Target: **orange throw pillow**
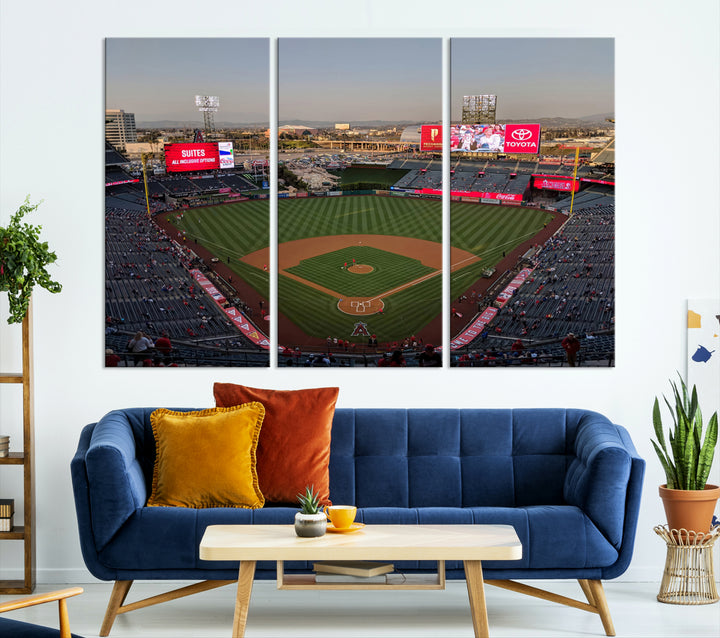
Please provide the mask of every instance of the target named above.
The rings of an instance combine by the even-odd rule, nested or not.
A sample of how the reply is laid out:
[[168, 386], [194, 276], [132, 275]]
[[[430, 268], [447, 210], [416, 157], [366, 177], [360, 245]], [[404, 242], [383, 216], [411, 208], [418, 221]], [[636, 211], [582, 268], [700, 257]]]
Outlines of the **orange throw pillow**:
[[320, 502], [324, 505], [330, 504], [329, 491], [329, 468], [331, 429], [339, 388], [335, 387], [284, 391], [252, 388], [247, 386], [227, 383], [214, 383], [214, 394], [217, 407], [230, 407], [249, 402], [261, 402], [265, 407], [265, 415], [257, 449], [257, 469], [260, 488], [267, 502], [296, 504], [298, 493], [304, 493], [306, 486], [312, 485], [320, 497]]

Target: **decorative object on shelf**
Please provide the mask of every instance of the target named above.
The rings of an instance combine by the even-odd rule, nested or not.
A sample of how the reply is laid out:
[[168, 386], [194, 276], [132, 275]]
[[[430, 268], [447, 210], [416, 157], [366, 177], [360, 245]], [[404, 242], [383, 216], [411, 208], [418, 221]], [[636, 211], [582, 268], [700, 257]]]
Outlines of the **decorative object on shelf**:
[[297, 535], [301, 537], [318, 537], [322, 536], [326, 533], [327, 523], [327, 518], [320, 505], [319, 494], [314, 491], [314, 486], [307, 486], [304, 494], [302, 493], [298, 494], [297, 498], [301, 507], [299, 512], [296, 513], [294, 526]]
[[313, 564], [313, 569], [316, 574], [330, 574], [352, 576], [362, 578], [369, 578], [384, 575], [394, 571], [394, 563], [389, 563], [361, 560], [356, 561], [327, 561], [317, 562]]
[[8, 532], [12, 531], [13, 527], [14, 503], [14, 499], [0, 499], [0, 532]]
[[664, 397], [673, 419], [674, 427], [668, 430], [670, 451], [666, 446], [659, 404], [656, 397], [653, 409], [653, 426], [657, 440], [652, 443], [665, 472], [667, 483], [658, 488], [666, 513], [668, 525], [671, 530], [683, 530], [706, 534], [710, 529], [715, 505], [720, 495], [720, 487], [706, 484], [713, 459], [718, 433], [718, 417], [716, 411], [710, 418], [703, 436], [703, 419], [696, 387], [689, 393], [685, 382], [680, 377], [680, 388], [672, 381], [674, 405]]
[[664, 525], [656, 526], [653, 530], [667, 543], [667, 557], [660, 589], [657, 597], [658, 601], [671, 604], [694, 605], [715, 603], [720, 600], [715, 582], [712, 551], [713, 546], [720, 535], [720, 526], [715, 518], [713, 528], [707, 533], [690, 532], [683, 535], [677, 530]]
[[52, 280], [46, 269], [47, 265], [56, 261], [57, 255], [48, 249], [48, 243], [39, 241], [41, 226], [33, 226], [27, 223], [21, 224], [22, 217], [36, 210], [42, 202], [30, 205], [29, 194], [23, 203], [12, 217], [7, 228], [0, 227], [0, 292], [7, 292], [10, 306], [9, 323], [21, 323], [27, 313], [31, 295], [35, 285], [39, 285], [52, 293], [59, 293], [62, 288], [61, 284]]
[[0, 457], [7, 457], [9, 454], [9, 435], [0, 435]]

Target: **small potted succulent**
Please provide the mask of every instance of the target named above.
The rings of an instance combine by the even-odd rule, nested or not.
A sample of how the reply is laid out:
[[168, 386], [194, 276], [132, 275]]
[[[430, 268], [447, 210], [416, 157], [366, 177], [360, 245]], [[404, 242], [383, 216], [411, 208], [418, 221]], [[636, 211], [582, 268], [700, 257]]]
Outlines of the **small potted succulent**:
[[314, 486], [307, 486], [304, 493], [299, 493], [297, 498], [300, 505], [300, 511], [296, 513], [294, 526], [296, 533], [299, 537], [317, 537], [322, 536], [326, 533], [327, 523], [327, 517], [320, 505], [319, 500], [319, 493], [314, 492]]

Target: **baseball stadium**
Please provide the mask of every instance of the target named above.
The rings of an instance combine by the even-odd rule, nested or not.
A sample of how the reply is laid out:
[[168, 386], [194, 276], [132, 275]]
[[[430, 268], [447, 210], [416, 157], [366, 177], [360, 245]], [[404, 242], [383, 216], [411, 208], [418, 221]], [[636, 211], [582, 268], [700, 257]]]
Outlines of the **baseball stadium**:
[[[453, 366], [568, 365], [562, 343], [570, 332], [580, 341], [579, 365], [614, 365], [614, 184], [612, 143], [580, 166], [568, 159], [537, 157], [533, 159], [453, 157], [451, 172], [450, 289], [451, 362]], [[307, 156], [299, 163], [325, 172], [326, 186], [317, 190], [280, 189], [278, 204], [278, 326], [280, 365], [377, 366], [399, 350], [406, 366], [418, 365], [428, 344], [442, 344], [442, 245], [441, 160], [405, 149], [362, 164], [362, 157], [344, 163], [343, 154]], [[268, 173], [245, 170], [168, 174], [149, 178], [147, 203], [142, 182], [120, 168], [126, 160], [108, 144], [106, 199], [107, 349], [131, 366], [137, 362], [125, 345], [139, 333], [172, 341], [172, 357], [154, 352], [154, 364], [268, 366], [269, 259], [269, 201], [261, 186]]]
[[[459, 367], [570, 365], [562, 342], [573, 332], [582, 346], [573, 364], [588, 366], [614, 365], [614, 142], [609, 142], [578, 164], [571, 155], [533, 158], [453, 157], [451, 172], [450, 292], [451, 363]], [[442, 342], [442, 258], [441, 161], [417, 153], [411, 158], [394, 157], [381, 165], [358, 167], [344, 181], [343, 174], [326, 192], [296, 193], [279, 201], [279, 333], [282, 365], [379, 365], [399, 349], [405, 365], [417, 365], [426, 345]], [[349, 190], [361, 169], [363, 186], [375, 185], [375, 190]], [[326, 160], [317, 160], [317, 171], [327, 166]], [[265, 259], [261, 253], [255, 259], [257, 265]]]

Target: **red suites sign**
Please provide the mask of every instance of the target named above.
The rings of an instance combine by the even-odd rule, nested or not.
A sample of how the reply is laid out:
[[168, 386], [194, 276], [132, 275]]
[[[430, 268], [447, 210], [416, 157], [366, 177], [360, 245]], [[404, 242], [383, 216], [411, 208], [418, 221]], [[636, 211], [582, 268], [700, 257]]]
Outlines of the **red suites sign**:
[[218, 147], [217, 143], [179, 143], [165, 146], [166, 171], [171, 172], [176, 172], [219, 169], [220, 165]]

